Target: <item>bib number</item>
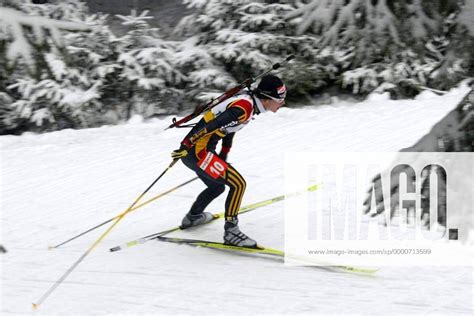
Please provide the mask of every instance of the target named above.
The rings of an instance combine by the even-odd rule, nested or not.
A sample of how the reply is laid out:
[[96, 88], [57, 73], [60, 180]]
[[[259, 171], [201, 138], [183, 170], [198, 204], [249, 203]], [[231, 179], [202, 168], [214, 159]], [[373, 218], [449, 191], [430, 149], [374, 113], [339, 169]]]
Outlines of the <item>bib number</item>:
[[228, 168], [228, 164], [219, 157], [211, 152], [208, 152], [204, 159], [198, 162], [198, 166], [205, 172], [214, 179], [216, 179], [225, 173], [225, 172]]

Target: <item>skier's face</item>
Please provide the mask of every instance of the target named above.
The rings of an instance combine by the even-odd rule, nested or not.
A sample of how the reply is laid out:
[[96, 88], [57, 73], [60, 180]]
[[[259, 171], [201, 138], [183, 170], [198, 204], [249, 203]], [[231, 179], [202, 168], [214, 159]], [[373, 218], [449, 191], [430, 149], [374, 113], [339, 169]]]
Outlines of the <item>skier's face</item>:
[[285, 103], [285, 101], [284, 99], [280, 100], [270, 99], [266, 99], [261, 101], [266, 110], [276, 113], [280, 107], [281, 108]]

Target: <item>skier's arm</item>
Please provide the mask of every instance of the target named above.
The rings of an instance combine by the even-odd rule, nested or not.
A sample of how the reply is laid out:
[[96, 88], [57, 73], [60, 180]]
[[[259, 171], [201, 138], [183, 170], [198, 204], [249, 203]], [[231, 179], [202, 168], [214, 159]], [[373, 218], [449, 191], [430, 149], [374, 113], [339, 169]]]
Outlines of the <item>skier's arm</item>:
[[[253, 104], [245, 100], [238, 100], [233, 103], [223, 112], [220, 115], [206, 123], [202, 124], [203, 120], [199, 122], [197, 126], [194, 127], [182, 141], [179, 149], [172, 152], [171, 156], [174, 159], [179, 159], [187, 156], [189, 149], [192, 148], [197, 141], [204, 136], [214, 132], [218, 129], [232, 123], [236, 123], [236, 124], [245, 122], [251, 115]], [[230, 137], [226, 142], [233, 141]]]
[[224, 161], [227, 160], [228, 153], [229, 153], [232, 146], [234, 135], [235, 137], [235, 133], [228, 133], [222, 140], [222, 146], [219, 155]]
[[183, 140], [183, 141], [180, 143], [190, 149], [199, 139], [206, 135], [215, 131], [220, 128], [229, 124], [233, 122], [241, 122], [243, 118], [247, 115], [244, 109], [240, 107], [235, 106], [231, 106], [214, 119], [206, 123], [203, 127], [198, 130], [187, 135]]

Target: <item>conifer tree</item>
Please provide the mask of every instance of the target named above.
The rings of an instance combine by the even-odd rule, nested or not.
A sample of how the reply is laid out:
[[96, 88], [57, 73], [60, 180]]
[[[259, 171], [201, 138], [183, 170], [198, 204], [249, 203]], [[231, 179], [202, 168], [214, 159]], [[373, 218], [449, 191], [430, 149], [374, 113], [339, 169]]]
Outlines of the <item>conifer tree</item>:
[[179, 108], [177, 102], [181, 97], [182, 92], [177, 89], [184, 79], [175, 62], [176, 43], [162, 39], [157, 28], [151, 27], [147, 21], [153, 17], [147, 16], [148, 10], [138, 14], [133, 10], [129, 16], [117, 15], [127, 29], [127, 33], [120, 39], [117, 61], [120, 66], [118, 76], [120, 81], [120, 86], [123, 86], [128, 95], [125, 99], [127, 103], [127, 114], [128, 118], [132, 113], [139, 113], [146, 117], [166, 111], [176, 112]]
[[[314, 37], [305, 35], [295, 36], [295, 22], [288, 22], [284, 20], [285, 15], [294, 9], [290, 2], [266, 3], [261, 1], [239, 0], [210, 1], [186, 0], [188, 7], [194, 9], [193, 13], [182, 19], [176, 30], [179, 35], [192, 38], [192, 42], [188, 44], [187, 50], [197, 49], [201, 58], [197, 59], [195, 64], [191, 66], [191, 70], [189, 78], [194, 85], [199, 86], [210, 83], [217, 90], [222, 90], [223, 86], [240, 82], [246, 78], [256, 75], [267, 69], [274, 63], [292, 53], [298, 54], [299, 58], [293, 62], [291, 66], [284, 69], [282, 75], [289, 87], [293, 97], [303, 95], [327, 84], [333, 68], [334, 58], [330, 56], [326, 56], [317, 60]], [[204, 63], [209, 70], [200, 75], [203, 71], [199, 63]]]
[[474, 26], [472, 10], [474, 0], [451, 1], [441, 0], [434, 1], [416, 0], [407, 1], [403, 0], [390, 1], [386, 0], [312, 0], [289, 13], [286, 18], [291, 21], [298, 21], [298, 34], [313, 34], [321, 38], [318, 44], [321, 48], [334, 47], [351, 51], [348, 67], [343, 70], [341, 83], [345, 86], [350, 87], [354, 93], [366, 93], [372, 91], [395, 90], [398, 95], [413, 96], [426, 86], [441, 89], [447, 89], [467, 75], [472, 76], [473, 59], [472, 30]]
[[[66, 32], [88, 31], [90, 27], [78, 20], [83, 16], [77, 8], [82, 8], [72, 1], [67, 1], [57, 7], [53, 4], [46, 6], [37, 6], [28, 1], [8, 2], [5, 7], [0, 8], [0, 31], [2, 42], [0, 55], [7, 57], [1, 65], [2, 85], [12, 103], [1, 105], [5, 108], [2, 120], [5, 128], [10, 130], [21, 129], [56, 129], [61, 124], [62, 118], [66, 118], [68, 125], [74, 125], [72, 121], [77, 119], [78, 123], [83, 119], [80, 115], [82, 104], [71, 105], [65, 102], [72, 88], [71, 82], [64, 78], [71, 73], [60, 56], [66, 46], [61, 33]], [[93, 101], [97, 94], [88, 89], [85, 103]], [[60, 18], [67, 16], [73, 20], [68, 21], [57, 20], [50, 16], [56, 16]]]

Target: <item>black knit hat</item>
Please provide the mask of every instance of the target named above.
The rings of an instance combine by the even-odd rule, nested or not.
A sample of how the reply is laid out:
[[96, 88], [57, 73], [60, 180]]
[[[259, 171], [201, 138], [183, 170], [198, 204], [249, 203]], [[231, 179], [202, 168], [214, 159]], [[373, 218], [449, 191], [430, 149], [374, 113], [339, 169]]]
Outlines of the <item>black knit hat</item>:
[[267, 75], [263, 76], [255, 91], [258, 97], [264, 99], [270, 99], [270, 97], [281, 99], [285, 99], [287, 90], [285, 85], [282, 80], [278, 77], [273, 75]]

